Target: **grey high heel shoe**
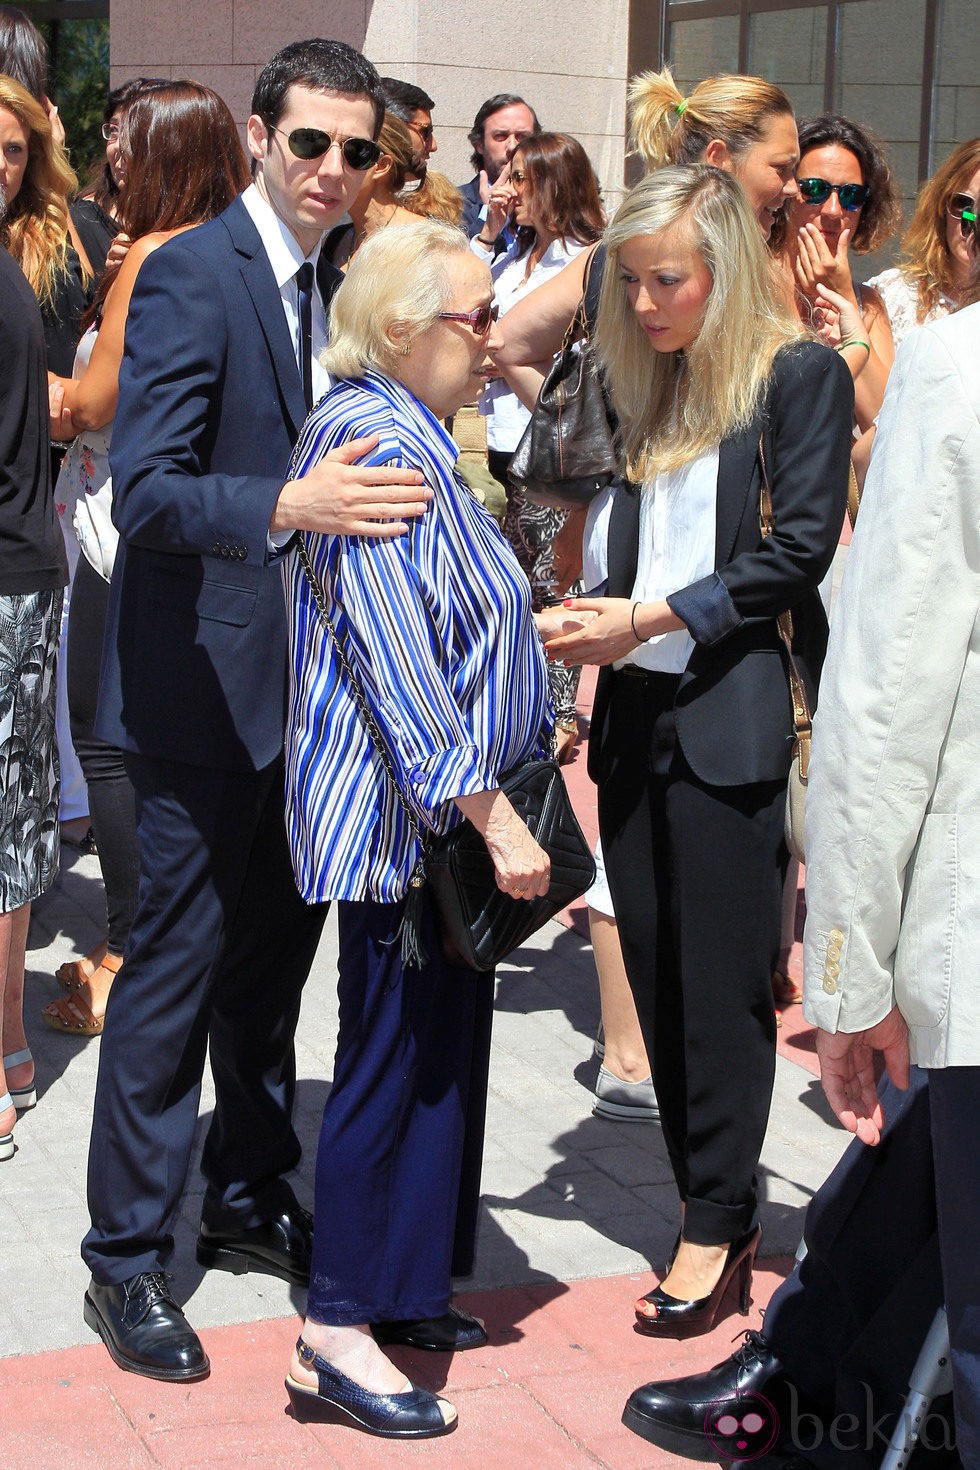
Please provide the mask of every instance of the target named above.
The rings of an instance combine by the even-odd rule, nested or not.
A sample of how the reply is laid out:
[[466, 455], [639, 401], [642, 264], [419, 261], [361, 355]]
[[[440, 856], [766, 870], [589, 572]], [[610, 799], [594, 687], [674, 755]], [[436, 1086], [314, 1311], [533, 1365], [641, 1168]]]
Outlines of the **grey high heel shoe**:
[[[25, 1111], [35, 1106], [37, 1102], [36, 1078], [32, 1078], [31, 1082], [26, 1087], [18, 1088], [10, 1088], [9, 1094], [10, 1102], [18, 1112]], [[3, 1057], [3, 1064], [5, 1071], [16, 1066], [33, 1060], [30, 1048], [26, 1047]], [[7, 1156], [0, 1154], [0, 1158]]]
[[[5, 1161], [13, 1157], [15, 1150], [13, 1132], [0, 1135], [0, 1161]], [[0, 1113], [13, 1106], [12, 1096], [8, 1091], [0, 1096]]]

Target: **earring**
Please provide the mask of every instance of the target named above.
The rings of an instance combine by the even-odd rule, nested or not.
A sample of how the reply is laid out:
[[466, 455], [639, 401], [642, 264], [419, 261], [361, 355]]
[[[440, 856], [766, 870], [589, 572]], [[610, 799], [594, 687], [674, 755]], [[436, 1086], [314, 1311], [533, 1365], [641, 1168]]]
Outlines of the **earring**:
[[406, 343], [401, 350], [401, 354], [406, 357], [410, 355], [410, 344]]

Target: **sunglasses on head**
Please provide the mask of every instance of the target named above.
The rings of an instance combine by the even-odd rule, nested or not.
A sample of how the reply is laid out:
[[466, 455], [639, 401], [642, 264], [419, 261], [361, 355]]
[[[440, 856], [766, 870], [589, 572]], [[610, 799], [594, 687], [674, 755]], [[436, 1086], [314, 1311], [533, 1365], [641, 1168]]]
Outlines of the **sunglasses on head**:
[[841, 209], [852, 211], [862, 207], [868, 200], [871, 193], [869, 185], [851, 183], [835, 184], [818, 177], [797, 179], [797, 184], [804, 202], [810, 205], [821, 205], [826, 202], [832, 192], [836, 192]]
[[492, 323], [498, 319], [499, 307], [495, 304], [481, 306], [469, 313], [445, 312], [439, 313], [439, 319], [457, 321], [466, 323], [477, 336], [486, 335]]
[[278, 133], [285, 138], [289, 148], [295, 157], [307, 161], [321, 158], [334, 146], [339, 147], [346, 165], [356, 171], [365, 171], [374, 165], [381, 155], [380, 145], [372, 139], [353, 137], [341, 142], [320, 129], [312, 128], [296, 128], [288, 134], [271, 124], [267, 124], [270, 130]]

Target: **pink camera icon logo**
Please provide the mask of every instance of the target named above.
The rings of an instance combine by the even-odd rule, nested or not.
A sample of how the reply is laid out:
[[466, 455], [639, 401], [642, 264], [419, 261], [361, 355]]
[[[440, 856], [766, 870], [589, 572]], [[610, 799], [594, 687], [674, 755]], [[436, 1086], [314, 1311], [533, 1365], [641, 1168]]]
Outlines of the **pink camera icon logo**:
[[778, 1439], [780, 1427], [779, 1416], [772, 1403], [761, 1394], [750, 1393], [740, 1397], [735, 1408], [730, 1399], [722, 1400], [709, 1406], [704, 1425], [707, 1439], [720, 1456], [745, 1462], [759, 1458], [773, 1448]]

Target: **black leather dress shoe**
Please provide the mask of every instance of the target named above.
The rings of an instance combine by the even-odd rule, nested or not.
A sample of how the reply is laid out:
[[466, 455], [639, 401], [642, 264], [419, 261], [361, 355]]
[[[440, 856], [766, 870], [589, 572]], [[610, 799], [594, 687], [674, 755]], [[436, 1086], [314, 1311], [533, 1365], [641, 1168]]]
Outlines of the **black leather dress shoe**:
[[446, 1314], [432, 1319], [406, 1320], [375, 1323], [371, 1325], [372, 1334], [379, 1345], [397, 1345], [432, 1351], [461, 1351], [485, 1346], [489, 1338], [481, 1320], [452, 1305]]
[[674, 1380], [650, 1383], [635, 1390], [628, 1400], [623, 1415], [623, 1423], [646, 1441], [684, 1458], [705, 1463], [732, 1460], [755, 1460], [778, 1446], [787, 1425], [792, 1390], [778, 1358], [760, 1332], [748, 1332], [742, 1347], [730, 1358], [706, 1372]]
[[104, 1286], [92, 1279], [85, 1294], [83, 1311], [86, 1324], [101, 1337], [114, 1361], [122, 1368], [149, 1377], [170, 1381], [182, 1381], [203, 1378], [209, 1374], [210, 1365], [202, 1345], [170, 1291], [167, 1276], [161, 1272], [144, 1272], [118, 1285]]
[[239, 1275], [252, 1270], [278, 1277], [292, 1284], [308, 1287], [311, 1267], [313, 1232], [313, 1216], [299, 1205], [293, 1205], [275, 1218], [254, 1227], [232, 1230], [212, 1229], [202, 1221], [196, 1247], [196, 1259], [203, 1267], [222, 1269]]

